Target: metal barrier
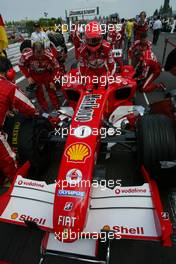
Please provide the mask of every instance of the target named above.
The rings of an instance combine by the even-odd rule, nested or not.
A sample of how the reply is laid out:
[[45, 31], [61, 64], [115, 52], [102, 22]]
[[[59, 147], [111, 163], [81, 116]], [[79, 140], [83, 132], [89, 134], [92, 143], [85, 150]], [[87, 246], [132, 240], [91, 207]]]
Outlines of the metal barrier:
[[20, 57], [20, 47], [21, 43], [16, 43], [14, 44], [10, 44], [7, 49], [6, 52], [7, 50], [7, 55], [11, 62], [13, 66], [17, 65], [19, 61]]
[[175, 48], [176, 48], [176, 43], [171, 42], [167, 37], [165, 40], [165, 44], [164, 49], [162, 61], [162, 66], [164, 66], [164, 65], [166, 54], [168, 44], [169, 44]]
[[68, 32], [64, 32], [63, 35], [66, 43], [68, 43], [69, 39], [69, 33]]

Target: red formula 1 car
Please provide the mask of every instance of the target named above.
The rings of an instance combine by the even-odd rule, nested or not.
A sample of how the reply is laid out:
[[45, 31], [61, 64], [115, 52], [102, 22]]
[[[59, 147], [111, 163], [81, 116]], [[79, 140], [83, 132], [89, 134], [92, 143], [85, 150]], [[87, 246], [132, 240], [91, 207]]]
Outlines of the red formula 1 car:
[[[107, 264], [110, 260], [109, 253], [111, 239], [134, 239], [154, 241], [161, 241], [164, 246], [171, 246], [172, 224], [163, 206], [155, 179], [156, 177], [154, 168], [158, 169], [160, 161], [170, 161], [176, 158], [176, 146], [174, 130], [169, 119], [163, 116], [146, 114], [143, 107], [133, 105], [132, 101], [137, 88], [136, 82], [133, 78], [134, 72], [133, 68], [125, 66], [121, 75], [117, 75], [115, 81], [106, 83], [102, 85], [93, 83], [91, 79], [80, 82], [78, 70], [74, 69], [66, 76], [67, 80], [63, 86], [63, 91], [69, 103], [69, 107], [62, 109], [55, 131], [42, 124], [48, 121], [39, 120], [15, 121], [11, 138], [12, 142], [16, 144], [19, 155], [23, 156], [23, 164], [17, 174], [13, 184], [10, 189], [0, 196], [0, 221], [25, 226], [36, 225], [46, 232], [42, 244], [41, 263], [45, 263], [45, 259], [54, 254], [69, 258], [95, 262], [103, 261]], [[137, 172], [139, 181], [134, 181], [132, 185], [124, 185], [119, 179], [109, 181], [105, 174], [105, 161], [103, 153], [110, 151], [111, 159], [113, 153], [111, 149], [112, 145], [122, 146], [138, 155], [138, 168]], [[53, 144], [57, 146], [54, 152], [54, 159], [57, 164], [55, 180], [51, 180], [53, 171], [49, 173], [49, 181], [39, 181], [39, 172], [45, 165], [49, 166], [50, 161], [43, 158], [51, 156], [51, 148]], [[25, 133], [26, 126], [30, 126], [30, 133]], [[39, 171], [34, 170], [39, 162], [40, 164]], [[27, 160], [31, 160], [24, 163], [24, 152]], [[27, 146], [23, 143], [24, 133]], [[69, 76], [75, 77], [73, 82]], [[102, 239], [106, 243], [101, 243]]]

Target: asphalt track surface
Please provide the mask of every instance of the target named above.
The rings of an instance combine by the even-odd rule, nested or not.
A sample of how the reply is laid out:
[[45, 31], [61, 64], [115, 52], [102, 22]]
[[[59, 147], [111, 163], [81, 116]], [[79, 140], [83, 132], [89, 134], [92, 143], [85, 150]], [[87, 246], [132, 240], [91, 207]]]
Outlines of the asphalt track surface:
[[[40, 257], [40, 246], [43, 235], [43, 232], [34, 229], [30, 229], [8, 224], [0, 223], [0, 260], [4, 260], [8, 261], [12, 264], [35, 264], [39, 263]], [[130, 240], [111, 241], [111, 259], [110, 263], [115, 264], [157, 264], [176, 264], [176, 247], [166, 248], [161, 247], [160, 242], [150, 242]], [[134, 157], [128, 153], [119, 151], [115, 148], [112, 152], [112, 158], [106, 162], [108, 178], [117, 178], [123, 179], [124, 185], [133, 185], [133, 180], [136, 176], [135, 163]], [[146, 97], [141, 94], [137, 94], [136, 103], [145, 106], [149, 103], [158, 101], [164, 97], [164, 93], [160, 91], [156, 91]], [[162, 32], [157, 46], [152, 48], [153, 50], [161, 62], [164, 46], [164, 39], [169, 36], [172, 41], [176, 42], [176, 35], [172, 35]], [[168, 73], [163, 72], [157, 81], [165, 82], [168, 90], [175, 88], [176, 79]], [[63, 259], [54, 257], [49, 259], [46, 259], [44, 263], [48, 264], [63, 263], [81, 263], [74, 261], [66, 261]], [[74, 60], [74, 51], [70, 45], [67, 63], [67, 69], [69, 69]], [[23, 90], [27, 85], [27, 80], [21, 80], [18, 84]], [[55, 168], [52, 168], [54, 171], [57, 167], [57, 161], [54, 159]], [[17, 80], [22, 77], [20, 73], [17, 74]], [[173, 48], [169, 47], [167, 53]], [[47, 172], [49, 178], [50, 171]]]

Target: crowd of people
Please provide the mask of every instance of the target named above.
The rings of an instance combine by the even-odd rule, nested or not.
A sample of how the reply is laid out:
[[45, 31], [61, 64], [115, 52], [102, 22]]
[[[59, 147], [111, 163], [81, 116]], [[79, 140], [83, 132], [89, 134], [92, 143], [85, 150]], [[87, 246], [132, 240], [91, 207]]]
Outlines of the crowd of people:
[[[27, 116], [34, 116], [44, 112], [49, 112], [48, 102], [46, 100], [43, 88], [45, 87], [54, 110], [58, 110], [60, 106], [58, 98], [56, 93], [58, 88], [55, 79], [65, 74], [65, 62], [67, 55], [67, 49], [64, 40], [62, 42], [62, 52], [57, 46], [57, 37], [61, 38], [63, 36], [57, 36], [57, 32], [43, 32], [39, 24], [35, 24], [35, 29], [31, 36], [31, 40], [25, 40], [21, 46], [21, 57], [19, 63], [20, 71], [27, 79], [29, 84], [36, 84], [36, 96], [40, 109], [36, 109], [24, 93], [16, 85], [14, 81], [15, 74], [12, 66], [6, 55], [0, 56], [0, 124], [1, 128], [0, 137], [0, 170], [12, 183], [17, 167], [14, 154], [7, 142], [6, 138], [3, 132], [3, 125], [6, 117], [13, 109], [18, 110]], [[136, 73], [134, 78], [138, 84], [139, 91], [144, 92], [151, 92], [159, 88], [164, 88], [163, 84], [157, 84], [153, 82], [161, 74], [161, 66], [152, 50], [152, 44], [148, 39], [148, 34], [149, 27], [146, 14], [143, 10], [139, 15], [139, 19], [135, 21], [131, 19], [127, 20], [119, 20], [118, 16], [111, 17], [106, 26], [113, 25], [106, 34], [102, 34], [101, 24], [97, 21], [88, 22], [86, 27], [81, 31], [76, 28], [71, 31], [71, 39], [75, 48], [75, 57], [78, 63], [77, 67], [80, 75], [113, 76], [116, 74], [120, 75], [123, 70], [123, 59], [114, 57], [113, 50], [122, 49], [127, 51], [129, 64], [134, 67]], [[172, 55], [168, 57], [165, 69], [176, 76], [176, 66], [173, 60], [176, 56], [175, 50]], [[120, 69], [116, 66], [120, 64]], [[159, 29], [155, 26], [154, 30]]]
[[151, 19], [150, 19], [149, 23], [149, 27], [152, 29], [155, 22], [155, 21], [159, 19], [161, 22], [161, 30], [164, 32], [168, 32], [172, 34], [175, 32], [176, 28], [176, 16], [175, 16], [171, 18], [167, 18], [165, 17], [163, 18], [159, 15], [155, 17]]

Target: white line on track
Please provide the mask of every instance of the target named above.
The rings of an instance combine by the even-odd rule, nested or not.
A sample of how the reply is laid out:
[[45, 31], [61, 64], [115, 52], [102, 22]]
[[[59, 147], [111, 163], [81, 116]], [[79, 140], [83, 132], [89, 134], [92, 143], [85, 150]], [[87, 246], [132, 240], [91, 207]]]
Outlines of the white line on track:
[[18, 73], [20, 70], [18, 65], [17, 65], [13, 67], [16, 73]]
[[18, 78], [15, 83], [17, 84], [21, 82], [25, 79], [25, 76], [21, 76], [23, 77]]
[[143, 93], [144, 98], [147, 105], [150, 105], [149, 100], [146, 94], [147, 93]]
[[[23, 76], [21, 77], [16, 80], [16, 84], [20, 83], [21, 82], [25, 79], [25, 76]], [[14, 70], [17, 72], [21, 71], [20, 70], [18, 65], [16, 65], [15, 67], [14, 65]], [[69, 52], [74, 49], [74, 46], [72, 46], [72, 47], [68, 49], [68, 53]]]
[[72, 47], [68, 49], [68, 52], [72, 50], [73, 48], [74, 50], [74, 46], [72, 46]]

